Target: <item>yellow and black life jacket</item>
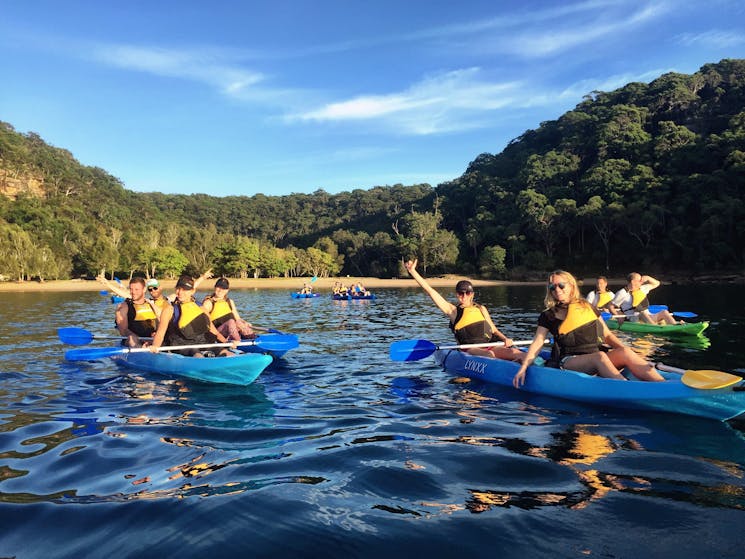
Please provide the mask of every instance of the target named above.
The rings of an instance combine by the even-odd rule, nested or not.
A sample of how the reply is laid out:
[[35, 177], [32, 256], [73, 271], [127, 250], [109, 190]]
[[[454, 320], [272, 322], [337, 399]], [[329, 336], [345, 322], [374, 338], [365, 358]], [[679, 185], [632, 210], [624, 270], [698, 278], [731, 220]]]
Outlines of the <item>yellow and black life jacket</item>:
[[597, 300], [595, 304], [596, 308], [602, 308], [609, 304], [613, 299], [613, 292], [606, 291], [601, 293], [597, 292], [596, 293]]
[[128, 323], [128, 329], [140, 337], [151, 337], [157, 328], [157, 316], [148, 302], [138, 304], [134, 303], [132, 299], [128, 297], [125, 301], [128, 307], [127, 313]]
[[625, 312], [633, 311], [638, 312], [646, 310], [649, 306], [649, 301], [646, 293], [640, 289], [629, 291], [630, 299], [631, 297], [630, 306], [628, 300], [621, 305], [621, 310]]
[[170, 303], [166, 297], [162, 296], [156, 299], [152, 299], [152, 301], [161, 311], [166, 307], [170, 305]]
[[481, 305], [475, 304], [467, 307], [458, 306], [456, 316], [453, 322], [450, 323], [450, 327], [453, 332], [458, 343], [463, 344], [484, 343], [492, 340], [492, 335], [491, 328], [483, 316]]
[[184, 342], [189, 343], [213, 343], [216, 338], [210, 330], [210, 320], [201, 307], [194, 301], [190, 301], [183, 303], [177, 300], [173, 305], [173, 316], [168, 326], [166, 337], [168, 341], [168, 345], [183, 345]]
[[566, 318], [562, 321], [555, 336], [555, 348], [558, 347], [558, 359], [568, 355], [576, 355], [594, 353], [599, 351], [604, 339], [602, 325], [595, 310], [588, 304], [575, 302], [568, 305]]
[[215, 299], [214, 297], [210, 297], [213, 306], [210, 314], [210, 318], [215, 326], [218, 327], [224, 323], [231, 319], [235, 319], [232, 309], [229, 298], [221, 299]]

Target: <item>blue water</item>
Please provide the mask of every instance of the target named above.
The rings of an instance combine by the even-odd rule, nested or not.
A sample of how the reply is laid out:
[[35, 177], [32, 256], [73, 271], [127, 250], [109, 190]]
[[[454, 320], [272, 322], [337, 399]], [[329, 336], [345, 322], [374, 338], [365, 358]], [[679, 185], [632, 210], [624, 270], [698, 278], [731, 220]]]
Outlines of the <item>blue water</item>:
[[[424, 338], [439, 343], [453, 343], [444, 318], [420, 289], [380, 289], [376, 301], [293, 300], [286, 291], [231, 291], [244, 317], [256, 324], [298, 334], [302, 344], [245, 388], [225, 387], [121, 371], [108, 360], [91, 363], [65, 363], [55, 329], [62, 326], [81, 326], [102, 334], [112, 334], [113, 305], [97, 293], [0, 294], [0, 315], [6, 331], [0, 350], [0, 557], [179, 557], [449, 557], [745, 557], [745, 423], [724, 423], [682, 416], [603, 409], [476, 383], [456, 384], [429, 359], [410, 363], [391, 362], [387, 348], [393, 340]], [[703, 301], [694, 299], [690, 289], [671, 286], [657, 289], [654, 302], [696, 312], [713, 321], [704, 342], [672, 341], [651, 337], [623, 338], [651, 357], [678, 366], [745, 372], [745, 350], [742, 346], [743, 310], [729, 305], [738, 291], [720, 285]], [[482, 288], [478, 294], [502, 329], [516, 340], [531, 338], [543, 294], [539, 287]]]

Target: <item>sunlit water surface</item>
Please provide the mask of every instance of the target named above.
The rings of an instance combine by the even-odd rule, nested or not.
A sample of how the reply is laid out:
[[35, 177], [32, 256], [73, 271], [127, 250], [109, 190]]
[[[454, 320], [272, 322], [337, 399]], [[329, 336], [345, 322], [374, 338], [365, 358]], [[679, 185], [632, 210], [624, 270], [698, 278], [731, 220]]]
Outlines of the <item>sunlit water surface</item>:
[[[121, 371], [108, 360], [90, 363], [64, 362], [56, 328], [75, 325], [112, 336], [113, 305], [97, 293], [1, 293], [0, 315], [6, 331], [0, 350], [0, 557], [161, 557], [341, 557], [742, 557], [745, 522], [745, 427], [736, 421], [728, 423], [667, 414], [618, 411], [534, 396], [480, 383], [456, 384], [429, 359], [408, 363], [391, 362], [387, 353], [391, 341], [422, 338], [439, 343], [453, 343], [445, 318], [419, 289], [380, 290], [376, 301], [293, 300], [286, 291], [231, 291], [243, 315], [256, 324], [298, 334], [302, 344], [244, 389]], [[680, 366], [745, 372], [744, 316], [736, 287], [715, 286], [701, 300], [699, 290], [669, 285], [657, 290], [653, 301], [696, 312], [713, 323], [703, 340], [672, 341], [651, 337], [623, 338], [651, 358]], [[531, 338], [544, 293], [539, 287], [481, 288], [476, 296], [489, 307], [497, 324], [516, 340]]]

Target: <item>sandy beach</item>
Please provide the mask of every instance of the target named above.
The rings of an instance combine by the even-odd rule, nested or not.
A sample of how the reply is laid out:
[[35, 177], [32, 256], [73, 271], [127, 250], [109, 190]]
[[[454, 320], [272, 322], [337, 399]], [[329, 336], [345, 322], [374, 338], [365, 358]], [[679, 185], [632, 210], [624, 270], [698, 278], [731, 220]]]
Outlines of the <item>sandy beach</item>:
[[[51, 291], [62, 292], [85, 291], [100, 291], [106, 288], [96, 280], [75, 279], [71, 280], [48, 281], [4, 282], [0, 283], [0, 292], [28, 292]], [[372, 292], [380, 288], [415, 288], [419, 285], [412, 279], [386, 279], [367, 277], [346, 277], [342, 278], [332, 277], [330, 278], [318, 278], [312, 285], [315, 291], [324, 292], [330, 292], [334, 283], [339, 280], [348, 286], [358, 281]], [[300, 290], [304, 282], [310, 282], [311, 277], [301, 278], [267, 278], [251, 279], [229, 278], [231, 289], [278, 289], [290, 292]], [[457, 281], [465, 277], [451, 275], [447, 276], [426, 278], [428, 282], [435, 287], [447, 287], [454, 286]], [[512, 282], [492, 280], [482, 280], [467, 278], [476, 286], [515, 285], [525, 285], [533, 282]], [[211, 289], [214, 285], [215, 278], [204, 281], [198, 291], [205, 291]], [[160, 280], [166, 291], [173, 291], [176, 280]], [[122, 283], [126, 286], [129, 279], [121, 278]], [[536, 285], [543, 282], [535, 282]]]

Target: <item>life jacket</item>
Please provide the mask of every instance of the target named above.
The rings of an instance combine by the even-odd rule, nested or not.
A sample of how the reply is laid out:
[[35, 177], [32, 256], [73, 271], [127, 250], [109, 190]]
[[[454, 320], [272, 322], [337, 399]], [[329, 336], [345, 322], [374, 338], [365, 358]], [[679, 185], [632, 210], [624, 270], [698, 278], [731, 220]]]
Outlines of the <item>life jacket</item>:
[[595, 310], [590, 305], [575, 302], [568, 305], [566, 318], [560, 324], [555, 339], [552, 357], [558, 361], [565, 356], [587, 354], [598, 352], [604, 341], [602, 325]]
[[610, 291], [606, 291], [602, 293], [596, 292], [597, 300], [595, 304], [596, 308], [602, 308], [609, 304], [613, 299], [613, 295]]
[[128, 329], [140, 337], [151, 337], [157, 328], [157, 317], [151, 306], [147, 302], [139, 304], [134, 303], [130, 297], [124, 300], [128, 307], [127, 313], [128, 325]]
[[210, 330], [210, 320], [201, 307], [194, 301], [189, 301], [182, 303], [177, 300], [173, 305], [173, 316], [168, 326], [166, 337], [168, 341], [168, 345], [184, 345], [180, 342], [195, 343], [214, 343], [216, 338]]
[[492, 341], [492, 334], [490, 326], [484, 318], [481, 305], [475, 305], [464, 307], [459, 305], [457, 308], [457, 313], [454, 320], [450, 323], [450, 327], [453, 332], [458, 343], [463, 344], [482, 343]]
[[231, 319], [235, 319], [230, 302], [230, 298], [220, 299], [216, 299], [213, 297], [209, 297], [213, 305], [210, 314], [210, 318], [215, 326], [218, 327]]
[[152, 301], [158, 308], [162, 310], [166, 307], [170, 305], [170, 304], [167, 298], [163, 296], [162, 296], [157, 299], [152, 299]]
[[629, 291], [630, 299], [630, 307], [628, 298], [621, 306], [621, 310], [625, 312], [633, 311], [638, 312], [646, 310], [649, 306], [649, 301], [646, 293], [640, 289]]

